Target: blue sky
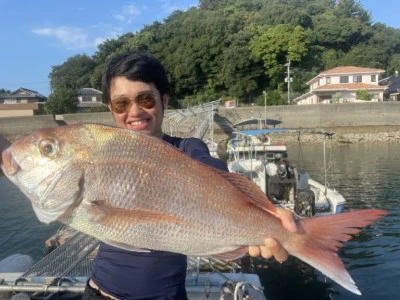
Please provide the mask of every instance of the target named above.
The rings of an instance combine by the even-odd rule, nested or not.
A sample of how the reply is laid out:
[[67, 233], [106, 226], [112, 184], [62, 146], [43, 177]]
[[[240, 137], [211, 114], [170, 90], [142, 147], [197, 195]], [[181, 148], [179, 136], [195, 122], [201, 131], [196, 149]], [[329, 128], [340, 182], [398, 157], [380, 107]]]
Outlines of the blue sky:
[[[1, 38], [0, 51], [0, 87], [13, 91], [20, 87], [31, 89], [48, 96], [50, 92], [48, 76], [51, 71], [51, 67], [62, 64], [71, 56], [85, 53], [92, 56], [96, 50], [96, 46], [103, 41], [125, 33], [139, 31], [145, 24], [151, 24], [157, 20], [162, 22], [171, 12], [178, 9], [185, 10], [190, 7], [198, 5], [199, 0], [135, 0], [131, 1], [115, 0], [110, 1], [92, 0], [0, 0], [0, 34]], [[370, 11], [374, 22], [381, 22], [391, 27], [400, 28], [400, 19], [396, 14], [400, 9], [400, 0], [361, 0], [360, 2], [366, 10]]]

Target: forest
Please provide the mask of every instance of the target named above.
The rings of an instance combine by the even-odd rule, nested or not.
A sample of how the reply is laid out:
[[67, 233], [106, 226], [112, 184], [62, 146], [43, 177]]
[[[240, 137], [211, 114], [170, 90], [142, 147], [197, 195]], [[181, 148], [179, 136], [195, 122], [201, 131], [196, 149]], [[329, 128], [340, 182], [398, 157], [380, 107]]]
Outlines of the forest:
[[51, 89], [56, 96], [58, 90], [65, 94], [65, 89], [74, 90], [85, 87], [92, 87], [101, 90], [101, 77], [106, 64], [117, 54], [128, 51], [141, 51], [149, 53], [158, 58], [165, 67], [172, 86], [170, 108], [185, 107], [219, 99], [234, 99], [244, 104], [257, 103], [264, 104], [263, 90], [267, 93], [268, 105], [276, 105], [285, 104], [288, 86], [284, 79], [288, 77], [286, 64], [290, 61], [290, 76], [292, 80], [290, 87], [291, 100], [309, 90], [305, 83], [322, 71], [343, 65], [378, 68], [386, 70], [384, 77], [392, 75], [400, 68], [400, 30], [381, 23], [373, 23], [371, 15], [360, 3], [352, 0], [312, 0], [200, 0], [198, 6], [184, 11], [176, 11], [169, 15], [164, 21], [146, 25], [138, 32], [129, 32], [114, 39], [107, 40], [98, 46], [95, 53], [91, 56], [81, 54], [70, 57], [61, 65], [53, 66], [49, 75]]

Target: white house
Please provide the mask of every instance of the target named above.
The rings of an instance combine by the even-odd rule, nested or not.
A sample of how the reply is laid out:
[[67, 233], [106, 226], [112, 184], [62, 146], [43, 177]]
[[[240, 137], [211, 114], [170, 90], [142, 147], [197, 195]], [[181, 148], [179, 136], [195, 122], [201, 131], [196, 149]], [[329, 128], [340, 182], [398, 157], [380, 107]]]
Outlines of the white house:
[[4, 95], [0, 95], [0, 104], [18, 104], [39, 103], [47, 101], [47, 97], [41, 94], [36, 91], [21, 87], [16, 90], [8, 94]]
[[384, 92], [387, 87], [379, 85], [379, 75], [385, 71], [381, 69], [356, 67], [354, 66], [341, 66], [322, 72], [318, 75], [306, 83], [310, 87], [310, 91], [293, 100], [299, 104], [311, 104], [343, 102], [352, 102], [363, 101], [356, 99], [356, 92], [359, 90], [364, 90], [374, 95], [373, 100], [376, 101], [382, 101]]
[[92, 88], [82, 88], [77, 90], [78, 99], [79, 101], [78, 108], [90, 108], [103, 106], [102, 100], [103, 100], [102, 92], [96, 89]]

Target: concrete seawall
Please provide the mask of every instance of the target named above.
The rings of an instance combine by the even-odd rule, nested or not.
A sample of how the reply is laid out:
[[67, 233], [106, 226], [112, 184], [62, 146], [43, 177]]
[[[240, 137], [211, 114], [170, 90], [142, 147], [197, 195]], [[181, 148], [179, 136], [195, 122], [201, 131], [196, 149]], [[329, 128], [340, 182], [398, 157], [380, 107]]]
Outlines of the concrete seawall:
[[[217, 135], [217, 139], [223, 139], [231, 134], [230, 130], [240, 130], [241, 127], [233, 128], [232, 125], [248, 120], [254, 120], [253, 128], [264, 125], [265, 119], [267, 120], [267, 127], [284, 128], [321, 129], [335, 132], [334, 141], [339, 143], [400, 142], [400, 103], [396, 102], [367, 102], [365, 103], [349, 103], [322, 105], [323, 104], [309, 105], [279, 106], [267, 106], [267, 109], [259, 106], [239, 108], [221, 108], [216, 119], [215, 131]], [[297, 135], [288, 135], [276, 137], [283, 141], [288, 143], [297, 141]], [[304, 134], [301, 139], [309, 143], [315, 143], [323, 139], [315, 139], [315, 136]]]
[[376, 126], [395, 125], [400, 125], [400, 103], [394, 102], [367, 102], [365, 103], [349, 103], [322, 105], [323, 104], [309, 105], [277, 106], [267, 106], [265, 114], [264, 107], [259, 106], [229, 109], [230, 108], [223, 108], [219, 110], [219, 114], [231, 120], [238, 119], [242, 120], [254, 118], [264, 120], [265, 116], [269, 120], [280, 122], [276, 127], [287, 128], [313, 128], [318, 127], [323, 128], [327, 127], [372, 125]]
[[21, 135], [26, 135], [37, 129], [44, 128], [56, 127], [62, 125], [68, 124], [87, 123], [100, 123], [110, 125], [115, 125], [111, 113], [90, 113], [68, 114], [62, 115], [60, 120], [56, 120], [52, 115], [48, 115], [28, 116], [20, 117], [0, 118], [0, 133], [6, 136]]
[[[392, 102], [368, 102], [366, 103], [351, 103], [320, 105], [267, 106], [266, 113], [264, 106], [254, 106], [235, 108], [220, 108], [216, 117], [214, 126], [215, 132], [219, 139], [228, 138], [233, 131], [238, 129], [231, 125], [247, 120], [254, 120], [256, 124], [252, 127], [257, 127], [257, 119], [263, 123], [266, 116], [268, 127], [285, 128], [323, 128], [337, 131], [343, 129], [347, 134], [356, 133], [364, 136], [369, 133], [384, 132], [389, 129], [388, 139], [398, 140], [397, 134], [400, 129], [400, 103]], [[67, 114], [62, 116], [62, 120], [56, 121], [51, 115], [0, 118], [0, 134], [7, 136], [19, 136], [26, 135], [37, 129], [47, 127], [54, 127], [65, 124], [88, 123], [100, 123], [114, 125], [114, 121], [110, 113]]]

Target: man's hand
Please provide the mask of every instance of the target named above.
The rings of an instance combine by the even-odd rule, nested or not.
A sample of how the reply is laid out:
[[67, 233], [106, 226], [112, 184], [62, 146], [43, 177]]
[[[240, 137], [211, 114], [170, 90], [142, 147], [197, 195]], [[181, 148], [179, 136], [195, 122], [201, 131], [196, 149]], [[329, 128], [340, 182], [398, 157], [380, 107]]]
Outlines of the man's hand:
[[[266, 238], [265, 241], [265, 246], [249, 246], [249, 255], [253, 257], [258, 257], [260, 255], [266, 259], [270, 259], [273, 255], [277, 261], [282, 263], [287, 259], [289, 255], [287, 251], [279, 243], [279, 242], [272, 238]], [[283, 227], [292, 232], [296, 232], [297, 228], [293, 214], [289, 210], [281, 208], [277, 208], [278, 210], [278, 216], [281, 220]]]

